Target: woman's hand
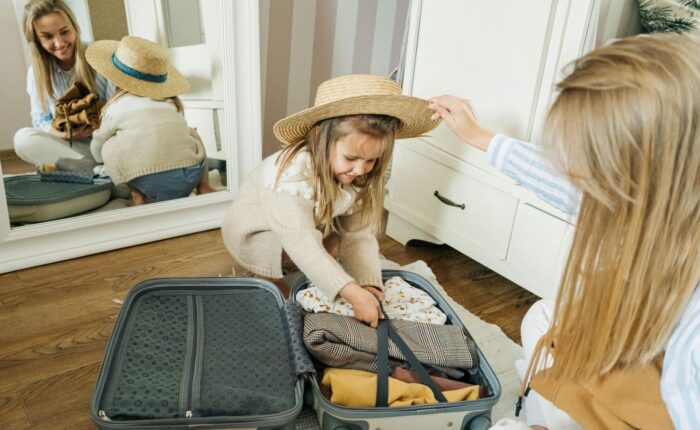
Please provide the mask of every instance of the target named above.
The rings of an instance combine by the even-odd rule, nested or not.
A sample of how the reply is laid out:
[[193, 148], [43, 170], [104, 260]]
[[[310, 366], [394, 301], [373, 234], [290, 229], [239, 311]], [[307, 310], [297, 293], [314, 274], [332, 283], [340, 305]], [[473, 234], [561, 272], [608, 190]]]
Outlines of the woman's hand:
[[69, 140], [69, 135], [68, 131], [59, 131], [58, 129], [51, 127], [48, 132], [52, 135], [60, 138], [64, 140]]
[[67, 130], [62, 132], [54, 128], [53, 127], [49, 129], [49, 133], [60, 138], [64, 140], [85, 140], [91, 137], [93, 133], [93, 129], [89, 124], [84, 126], [75, 128], [72, 129], [72, 136]]
[[482, 150], [486, 151], [495, 133], [481, 126], [476, 119], [471, 103], [468, 99], [462, 99], [448, 95], [443, 95], [429, 99], [429, 108], [435, 111], [431, 119], [441, 118], [459, 139], [471, 145]]
[[349, 302], [352, 306], [355, 318], [367, 324], [371, 327], [376, 328], [378, 324], [379, 319], [383, 317], [380, 308], [380, 303], [377, 299], [381, 296], [383, 299], [383, 294], [378, 290], [373, 287], [362, 287], [355, 283], [349, 283], [340, 290], [340, 295]]
[[75, 140], [84, 140], [89, 139], [92, 135], [94, 130], [93, 129], [90, 125], [85, 125], [85, 126], [72, 129], [72, 139]]

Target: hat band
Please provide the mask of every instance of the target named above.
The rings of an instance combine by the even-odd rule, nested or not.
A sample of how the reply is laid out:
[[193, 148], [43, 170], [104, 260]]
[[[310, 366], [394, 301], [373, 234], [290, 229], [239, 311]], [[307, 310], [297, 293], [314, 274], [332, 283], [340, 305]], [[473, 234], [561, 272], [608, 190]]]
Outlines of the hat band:
[[137, 79], [150, 82], [161, 83], [167, 81], [167, 73], [160, 75], [155, 75], [142, 72], [132, 68], [122, 63], [118, 58], [115, 51], [112, 56], [112, 62], [114, 66], [122, 72], [128, 75]]

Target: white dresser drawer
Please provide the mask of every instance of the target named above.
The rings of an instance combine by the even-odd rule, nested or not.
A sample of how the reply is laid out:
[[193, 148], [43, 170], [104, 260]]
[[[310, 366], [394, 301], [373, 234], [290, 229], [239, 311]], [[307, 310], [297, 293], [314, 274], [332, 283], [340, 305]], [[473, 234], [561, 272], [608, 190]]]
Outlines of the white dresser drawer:
[[507, 259], [508, 267], [514, 281], [542, 298], [554, 299], [557, 293], [563, 269], [566, 261], [573, 236], [574, 226], [562, 220], [548, 214], [526, 203], [521, 203], [515, 221]]
[[518, 199], [500, 189], [487, 184], [466, 172], [456, 170], [410, 149], [410, 143], [401, 143], [395, 148], [390, 189], [391, 211], [396, 213], [432, 234], [439, 239], [451, 244], [451, 238], [455, 236], [486, 252], [491, 256], [505, 261]]

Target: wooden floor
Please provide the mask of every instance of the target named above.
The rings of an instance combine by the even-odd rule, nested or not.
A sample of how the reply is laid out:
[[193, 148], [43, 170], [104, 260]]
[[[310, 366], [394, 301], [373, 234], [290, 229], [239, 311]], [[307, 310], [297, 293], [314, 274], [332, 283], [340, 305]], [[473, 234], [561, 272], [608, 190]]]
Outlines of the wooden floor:
[[0, 150], [0, 165], [1, 165], [3, 174], [12, 174], [29, 173], [34, 171], [34, 167], [30, 164], [25, 162], [18, 157], [13, 150]]
[[[156, 277], [227, 276], [231, 273], [231, 262], [218, 229], [0, 275], [0, 429], [95, 429], [90, 420], [90, 404], [94, 386], [106, 345], [119, 310], [119, 304], [115, 300], [123, 299], [128, 290], [140, 281]], [[380, 251], [389, 259], [404, 265], [419, 259], [426, 261], [450, 296], [484, 320], [497, 324], [513, 341], [520, 342], [519, 327], [525, 311], [538, 298], [447, 246], [405, 247], [388, 238], [381, 242]], [[32, 168], [6, 153], [0, 155], [4, 173], [19, 173]]]
[[[0, 275], [0, 425], [1, 429], [71, 429], [94, 428], [89, 419], [90, 402], [103, 354], [119, 308], [114, 299], [122, 299], [130, 288], [139, 282], [150, 278], [172, 276], [227, 276], [231, 269], [231, 262], [218, 230], [204, 232]], [[390, 239], [381, 241], [381, 252], [391, 260], [404, 264], [420, 259], [427, 262], [449, 294], [468, 309], [486, 321], [498, 324], [511, 339], [519, 343], [519, 325], [526, 310], [537, 298], [533, 295], [448, 247], [405, 247]]]

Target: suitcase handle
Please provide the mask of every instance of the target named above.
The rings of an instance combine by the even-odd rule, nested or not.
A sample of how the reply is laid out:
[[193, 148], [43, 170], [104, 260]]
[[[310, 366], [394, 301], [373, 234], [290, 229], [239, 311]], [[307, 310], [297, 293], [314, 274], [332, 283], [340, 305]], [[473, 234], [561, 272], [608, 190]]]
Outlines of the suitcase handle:
[[388, 317], [380, 303], [380, 307], [385, 319], [380, 319], [377, 331], [377, 361], [378, 365], [377, 378], [376, 407], [388, 407], [388, 385], [389, 377], [388, 373], [389, 365], [389, 360], [388, 341], [391, 339], [406, 359], [412, 368], [418, 375], [422, 383], [430, 388], [437, 400], [441, 403], [446, 403], [447, 401], [443, 394], [431, 378], [425, 369], [410, 348], [390, 324]]

